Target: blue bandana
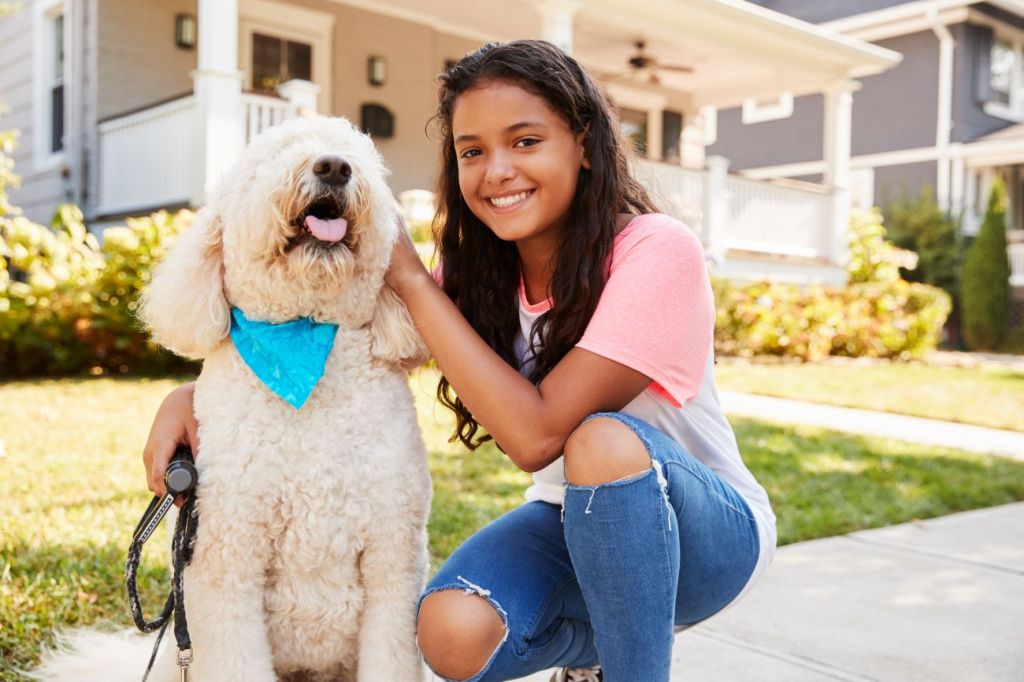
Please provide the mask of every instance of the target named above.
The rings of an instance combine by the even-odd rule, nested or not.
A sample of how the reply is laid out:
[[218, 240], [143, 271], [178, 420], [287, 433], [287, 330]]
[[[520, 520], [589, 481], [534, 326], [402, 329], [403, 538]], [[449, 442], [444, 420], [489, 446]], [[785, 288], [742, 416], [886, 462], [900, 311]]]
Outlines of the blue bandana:
[[306, 317], [283, 323], [272, 323], [248, 320], [240, 309], [233, 307], [230, 335], [235, 347], [246, 364], [268, 388], [297, 409], [301, 408], [323, 374], [326, 362], [333, 345], [338, 325], [333, 323], [317, 323]]

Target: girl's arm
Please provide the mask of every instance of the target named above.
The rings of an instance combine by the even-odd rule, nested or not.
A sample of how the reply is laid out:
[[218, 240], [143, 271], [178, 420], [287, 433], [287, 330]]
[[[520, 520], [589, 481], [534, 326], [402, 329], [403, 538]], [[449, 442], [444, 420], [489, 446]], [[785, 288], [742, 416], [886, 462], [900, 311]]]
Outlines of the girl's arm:
[[176, 448], [180, 444], [189, 445], [195, 457], [199, 453], [199, 442], [197, 433], [198, 427], [193, 410], [194, 382], [190, 382], [175, 389], [164, 399], [156, 414], [144, 449], [143, 458], [146, 470], [148, 487], [154, 494], [164, 495], [163, 475], [171, 459]]
[[406, 231], [402, 230], [387, 277], [388, 283], [404, 301], [425, 343], [460, 399], [518, 467], [531, 472], [545, 467], [562, 454], [565, 441], [586, 416], [595, 412], [620, 410], [651, 384], [651, 379], [638, 371], [581, 348], [572, 348], [537, 387], [501, 359], [474, 330], [423, 266]]

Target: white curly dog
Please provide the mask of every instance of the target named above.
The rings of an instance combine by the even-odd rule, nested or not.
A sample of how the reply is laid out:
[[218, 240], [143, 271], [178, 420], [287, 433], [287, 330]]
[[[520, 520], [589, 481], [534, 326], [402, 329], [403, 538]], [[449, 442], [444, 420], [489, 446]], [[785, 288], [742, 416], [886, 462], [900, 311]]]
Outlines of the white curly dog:
[[[402, 362], [425, 354], [406, 308], [382, 281], [400, 227], [383, 162], [369, 139], [342, 118], [300, 118], [273, 128], [257, 136], [159, 266], [144, 297], [143, 316], [158, 343], [180, 354], [204, 360], [193, 398], [202, 446], [197, 458], [199, 526], [192, 563], [185, 571], [185, 602], [195, 658], [190, 673], [192, 682], [270, 682], [280, 679], [353, 680], [360, 682], [407, 682], [424, 677], [415, 639], [415, 608], [427, 571], [426, 523], [431, 495], [426, 456]], [[339, 325], [323, 374], [303, 407], [297, 410], [269, 390], [248, 367], [229, 338], [231, 306], [240, 309], [248, 319], [278, 323], [305, 317]], [[139, 682], [154, 639], [85, 631], [70, 632], [34, 673], [39, 679], [82, 682]], [[168, 631], [150, 681], [173, 682], [179, 679], [173, 635]]]

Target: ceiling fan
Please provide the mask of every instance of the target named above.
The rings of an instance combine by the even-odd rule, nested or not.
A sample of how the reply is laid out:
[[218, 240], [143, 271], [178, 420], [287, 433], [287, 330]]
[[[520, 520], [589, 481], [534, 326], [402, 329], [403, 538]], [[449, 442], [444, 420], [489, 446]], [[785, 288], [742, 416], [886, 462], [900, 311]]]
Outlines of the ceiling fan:
[[663, 71], [692, 74], [694, 70], [692, 66], [664, 64], [655, 58], [647, 55], [645, 51], [646, 42], [642, 39], [634, 42], [637, 52], [626, 61], [634, 76], [645, 71], [649, 73], [648, 82], [653, 85], [659, 85], [661, 81], [658, 76], [658, 71]]

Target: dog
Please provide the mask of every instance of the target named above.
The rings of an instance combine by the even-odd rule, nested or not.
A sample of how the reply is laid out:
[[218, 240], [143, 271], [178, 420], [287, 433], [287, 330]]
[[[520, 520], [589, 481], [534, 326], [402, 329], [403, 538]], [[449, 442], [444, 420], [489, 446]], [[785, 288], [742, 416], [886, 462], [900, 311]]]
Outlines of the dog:
[[[184, 572], [185, 604], [195, 657], [189, 674], [194, 682], [271, 682], [280, 679], [404, 682], [424, 679], [415, 634], [416, 604], [428, 570], [426, 524], [432, 491], [414, 404], [403, 367], [425, 359], [426, 351], [405, 306], [383, 281], [401, 225], [383, 162], [369, 138], [343, 118], [297, 118], [262, 132], [251, 143], [156, 269], [142, 300], [141, 315], [157, 342], [180, 355], [204, 360], [193, 398], [199, 433], [197, 508], [200, 522], [192, 560]], [[301, 319], [338, 325], [321, 377], [299, 410], [268, 388], [235, 347], [232, 318], [239, 311], [249, 320], [278, 324]], [[63, 645], [47, 654], [34, 676], [47, 681], [138, 682], [146, 667], [153, 639], [84, 631], [65, 635]], [[149, 680], [175, 682], [180, 679], [173, 638], [167, 635]]]

